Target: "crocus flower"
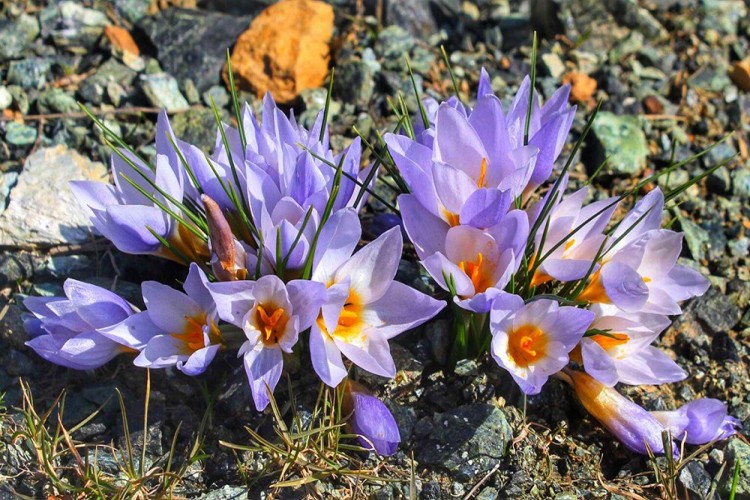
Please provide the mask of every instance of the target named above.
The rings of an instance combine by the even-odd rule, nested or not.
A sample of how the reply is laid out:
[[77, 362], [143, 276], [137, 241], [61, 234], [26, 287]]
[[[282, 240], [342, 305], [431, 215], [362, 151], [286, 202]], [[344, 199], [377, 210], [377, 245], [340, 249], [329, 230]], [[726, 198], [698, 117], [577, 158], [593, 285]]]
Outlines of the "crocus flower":
[[701, 445], [713, 441], [726, 439], [734, 435], [741, 426], [741, 422], [736, 418], [727, 414], [726, 404], [716, 399], [702, 398], [690, 402], [673, 411], [654, 411], [650, 413], [669, 430], [674, 438], [680, 441], [684, 438], [685, 442], [696, 445]]
[[283, 353], [291, 353], [300, 333], [311, 326], [318, 314], [326, 289], [319, 283], [306, 280], [293, 280], [286, 284], [274, 275], [266, 275], [255, 281], [234, 281], [210, 283], [208, 289], [214, 300], [220, 318], [242, 329], [247, 339], [242, 345], [238, 353], [243, 359], [256, 408], [260, 412], [270, 403], [267, 391], [273, 392], [280, 378], [283, 368]]
[[156, 235], [167, 241], [183, 255], [200, 262], [207, 254], [206, 245], [181, 224], [130, 183], [127, 178], [176, 214], [182, 213], [178, 207], [153, 187], [152, 182], [177, 203], [183, 200], [184, 179], [176, 174], [167, 156], [157, 154], [155, 171], [127, 151], [123, 153], [136, 168], [116, 154], [112, 155], [112, 168], [114, 185], [91, 181], [70, 181], [70, 187], [94, 227], [124, 253], [157, 255], [181, 262], [180, 258], [164, 246]]
[[602, 383], [611, 387], [620, 382], [633, 385], [670, 383], [685, 379], [687, 375], [668, 355], [651, 344], [671, 322], [666, 316], [646, 313], [625, 313], [612, 306], [593, 305], [590, 309], [597, 315], [590, 327], [591, 331], [601, 332], [581, 339], [580, 350], [576, 353], [586, 372]]
[[359, 367], [380, 376], [394, 377], [396, 369], [388, 344], [389, 339], [430, 319], [442, 309], [445, 304], [394, 280], [402, 252], [402, 238], [399, 228], [391, 228], [352, 256], [352, 252], [359, 238], [360, 230], [356, 214], [349, 212], [340, 215], [321, 238], [320, 253], [316, 250], [316, 261], [312, 278], [328, 287], [328, 297], [310, 331], [310, 348], [313, 367], [323, 382], [332, 387], [336, 387], [347, 374], [342, 359], [342, 353]]
[[686, 266], [676, 263], [682, 249], [683, 234], [672, 231], [659, 229], [664, 196], [656, 188], [638, 203], [630, 214], [626, 216], [612, 235], [612, 244], [602, 260], [600, 269], [592, 275], [590, 282], [578, 299], [595, 303], [612, 304], [627, 312], [645, 312], [672, 315], [682, 312], [678, 302], [704, 294], [710, 284], [704, 276]]
[[492, 356], [500, 366], [508, 371], [525, 394], [537, 395], [550, 376], [558, 372], [568, 364], [570, 351], [575, 347], [594, 318], [594, 314], [587, 310], [566, 306], [560, 307], [556, 301], [544, 299], [536, 300], [525, 305], [521, 297], [506, 293], [501, 293], [494, 299], [490, 313], [490, 327], [493, 337], [491, 347]]
[[116, 294], [100, 287], [68, 278], [64, 285], [65, 297], [42, 298], [38, 297], [28, 297], [23, 304], [31, 313], [24, 316], [24, 326], [31, 338], [26, 344], [47, 361], [70, 368], [82, 370], [97, 368], [105, 364], [119, 354], [127, 352], [135, 352], [142, 347], [149, 338], [148, 334], [119, 339], [109, 339], [102, 331], [125, 322], [137, 313], [137, 309]]
[[343, 413], [351, 415], [350, 424], [361, 445], [368, 449], [374, 449], [379, 455], [388, 456], [395, 454], [401, 439], [397, 423], [388, 408], [376, 397], [371, 395], [363, 385], [347, 380], [345, 384], [342, 405]]
[[519, 210], [513, 210], [499, 224], [485, 231], [468, 226], [459, 226], [451, 228], [445, 236], [444, 247], [421, 262], [433, 278], [444, 290], [451, 290], [447, 280], [451, 280], [456, 292], [455, 300], [458, 305], [466, 309], [481, 313], [489, 311], [491, 301], [508, 283], [512, 275], [518, 268], [526, 243], [528, 232], [528, 224], [525, 214]]
[[[554, 279], [565, 282], [581, 279], [590, 271], [593, 262], [606, 239], [603, 231], [617, 206], [616, 200], [612, 198], [592, 203], [584, 207], [583, 203], [589, 188], [583, 188], [560, 200], [559, 194], [547, 218], [539, 226], [535, 239], [535, 246], [537, 250], [545, 239], [541, 251], [541, 256], [549, 255], [539, 264], [531, 281], [532, 287]], [[532, 214], [539, 211], [549, 199], [550, 191], [547, 196], [528, 211]], [[565, 183], [561, 183], [557, 193], [563, 193]]]
[[110, 339], [125, 338], [133, 334], [150, 338], [134, 361], [135, 366], [151, 368], [163, 368], [173, 366], [188, 375], [198, 375], [204, 372], [222, 345], [222, 337], [217, 325], [216, 308], [212, 298], [206, 287], [207, 279], [196, 263], [192, 263], [183, 287], [186, 293], [181, 292], [169, 286], [153, 281], [142, 282], [141, 288], [147, 310], [136, 315], [109, 329], [105, 333]]
[[[654, 416], [640, 406], [621, 395], [614, 389], [600, 383], [586, 373], [566, 369], [564, 379], [571, 384], [584, 408], [617, 438], [625, 447], [634, 452], [646, 455], [650, 451], [656, 454], [664, 454], [664, 444], [662, 434], [666, 429]], [[673, 455], [677, 456], [677, 448], [673, 443], [672, 448]]]

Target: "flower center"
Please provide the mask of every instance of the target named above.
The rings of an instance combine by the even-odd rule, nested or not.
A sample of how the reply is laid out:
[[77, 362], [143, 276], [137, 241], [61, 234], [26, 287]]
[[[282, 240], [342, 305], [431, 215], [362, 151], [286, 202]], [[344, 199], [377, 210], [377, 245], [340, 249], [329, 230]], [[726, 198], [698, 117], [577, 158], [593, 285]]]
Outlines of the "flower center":
[[256, 308], [255, 320], [257, 329], [261, 332], [261, 340], [265, 345], [270, 346], [277, 344], [283, 333], [289, 318], [285, 313], [285, 310], [281, 307], [257, 305]]
[[465, 260], [458, 263], [458, 267], [469, 277], [474, 287], [475, 293], [481, 293], [486, 291], [494, 283], [491, 283], [491, 273], [489, 268], [489, 263], [485, 261], [482, 251], [481, 253], [480, 251], [474, 261]]
[[361, 299], [353, 289], [350, 289], [349, 294], [344, 304], [340, 313], [335, 331], [331, 333], [327, 331], [322, 314], [318, 316], [317, 323], [321, 331], [330, 337], [335, 336], [341, 340], [349, 343], [361, 337], [364, 321], [362, 317], [363, 309], [363, 305]]
[[517, 365], [525, 368], [534, 363], [546, 355], [547, 338], [544, 332], [534, 325], [524, 325], [519, 328], [511, 330], [509, 334], [508, 347], [508, 354]]
[[[171, 336], [177, 339], [183, 343], [184, 353], [191, 354], [200, 349], [206, 347], [203, 330], [207, 321], [206, 314], [202, 312], [194, 316], [185, 316], [185, 326], [182, 332], [171, 333]], [[218, 344], [222, 342], [221, 334], [215, 323], [211, 322], [209, 326], [209, 344]]]

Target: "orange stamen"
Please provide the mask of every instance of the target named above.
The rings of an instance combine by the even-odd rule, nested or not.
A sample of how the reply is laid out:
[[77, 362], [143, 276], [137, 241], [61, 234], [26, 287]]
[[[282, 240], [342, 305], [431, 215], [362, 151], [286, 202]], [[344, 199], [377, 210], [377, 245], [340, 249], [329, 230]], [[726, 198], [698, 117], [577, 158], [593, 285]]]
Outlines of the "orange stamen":
[[283, 308], [268, 307], [270, 313], [261, 305], [256, 306], [256, 320], [257, 326], [261, 333], [261, 341], [266, 345], [274, 345], [278, 343], [279, 339], [283, 334], [288, 318]]
[[534, 325], [523, 325], [522, 327], [509, 331], [508, 348], [508, 353], [515, 363], [521, 367], [527, 367], [546, 355], [547, 338], [544, 332]]

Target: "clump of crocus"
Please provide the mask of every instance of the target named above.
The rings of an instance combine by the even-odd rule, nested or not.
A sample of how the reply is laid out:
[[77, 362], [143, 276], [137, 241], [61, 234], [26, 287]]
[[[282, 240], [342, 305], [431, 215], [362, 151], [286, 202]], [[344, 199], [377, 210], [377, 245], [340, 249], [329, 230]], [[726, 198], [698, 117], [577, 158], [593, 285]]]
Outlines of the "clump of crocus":
[[[308, 131], [265, 96], [261, 119], [235, 102], [235, 127], [217, 121], [216, 145], [211, 156], [176, 137], [165, 112], [157, 118], [155, 162], [152, 166], [106, 129], [103, 137], [116, 147], [112, 162], [114, 185], [82, 181], [70, 185], [95, 228], [123, 252], [161, 256], [190, 267], [181, 292], [171, 285], [146, 280], [141, 287], [147, 309], [142, 313], [111, 292], [69, 279], [65, 298], [27, 298], [29, 346], [50, 361], [77, 369], [97, 368], [121, 352], [134, 352], [137, 367], [174, 368], [188, 375], [200, 375], [221, 350], [241, 356], [257, 411], [265, 410], [290, 358], [305, 359], [296, 344], [309, 339], [310, 366], [325, 385], [343, 391], [344, 410], [362, 445], [383, 455], [394, 454], [400, 440], [397, 425], [385, 405], [347, 377], [351, 368], [393, 378], [398, 370], [389, 348], [390, 339], [435, 317], [447, 303], [395, 280], [403, 248], [401, 228], [393, 225], [357, 250], [362, 236], [359, 212], [372, 190], [376, 167], [361, 168], [362, 147], [368, 143], [358, 137], [339, 152], [331, 149], [324, 110]], [[489, 75], [483, 69], [475, 102], [471, 107], [454, 97], [442, 103], [427, 99], [420, 107], [420, 123], [413, 123], [403, 108], [402, 133], [384, 134], [385, 151], [374, 154], [390, 176], [383, 182], [396, 190], [402, 225], [423, 267], [451, 299], [454, 333], [452, 360], [489, 353], [527, 395], [536, 395], [553, 376], [569, 383], [585, 408], [629, 449], [639, 453], [666, 453], [661, 435], [666, 430], [687, 443], [698, 444], [731, 436], [739, 424], [719, 401], [701, 398], [672, 412], [648, 412], [615, 391], [615, 384], [664, 384], [684, 379], [687, 373], [653, 343], [681, 309], [681, 301], [704, 294], [710, 283], [697, 271], [679, 261], [683, 235], [662, 227], [663, 207], [685, 189], [664, 193], [657, 187], [649, 191], [619, 220], [614, 216], [621, 202], [639, 195], [647, 182], [617, 197], [593, 200], [587, 187], [567, 193], [570, 162], [558, 165], [576, 109], [568, 105], [569, 87], [561, 87], [542, 104], [532, 79], [526, 77], [506, 110], [492, 91]]]

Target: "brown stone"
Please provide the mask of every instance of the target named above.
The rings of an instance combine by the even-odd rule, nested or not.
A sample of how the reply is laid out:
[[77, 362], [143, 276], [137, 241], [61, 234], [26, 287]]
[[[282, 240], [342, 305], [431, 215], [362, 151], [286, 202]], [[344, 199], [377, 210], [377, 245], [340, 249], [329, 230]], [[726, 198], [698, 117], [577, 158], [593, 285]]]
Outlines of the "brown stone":
[[128, 52], [135, 55], [139, 55], [139, 49], [137, 45], [129, 31], [119, 26], [110, 25], [104, 28], [104, 34], [113, 46], [125, 52]]
[[586, 103], [591, 100], [597, 88], [597, 82], [595, 79], [584, 73], [578, 72], [570, 72], [562, 76], [561, 80], [565, 84], [570, 84], [571, 86], [570, 101], [576, 103]]
[[664, 107], [660, 100], [656, 96], [650, 95], [644, 98], [642, 102], [643, 107], [646, 113], [650, 115], [661, 115], [664, 111]]
[[[260, 97], [269, 90], [277, 102], [286, 103], [293, 101], [303, 89], [322, 86], [328, 71], [329, 56], [329, 42], [333, 33], [334, 13], [331, 6], [320, 1], [308, 0], [285, 0], [268, 7], [253, 20], [249, 28], [238, 38], [231, 56], [231, 62], [236, 84], [239, 88], [254, 91]], [[226, 67], [224, 77], [227, 82]]]
[[741, 61], [735, 62], [730, 71], [729, 75], [733, 82], [741, 89], [745, 91], [750, 91], [750, 57], [749, 57]]

